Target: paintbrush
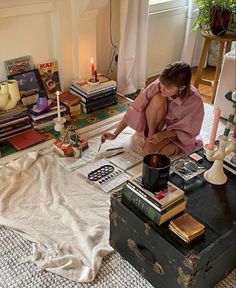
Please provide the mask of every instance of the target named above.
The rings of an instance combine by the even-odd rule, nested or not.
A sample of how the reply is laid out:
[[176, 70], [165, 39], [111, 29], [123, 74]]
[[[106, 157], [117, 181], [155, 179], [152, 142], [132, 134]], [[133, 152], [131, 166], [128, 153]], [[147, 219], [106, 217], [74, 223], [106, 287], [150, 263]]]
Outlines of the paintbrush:
[[101, 142], [98, 149], [97, 153], [99, 153], [99, 152], [101, 148], [102, 142]]

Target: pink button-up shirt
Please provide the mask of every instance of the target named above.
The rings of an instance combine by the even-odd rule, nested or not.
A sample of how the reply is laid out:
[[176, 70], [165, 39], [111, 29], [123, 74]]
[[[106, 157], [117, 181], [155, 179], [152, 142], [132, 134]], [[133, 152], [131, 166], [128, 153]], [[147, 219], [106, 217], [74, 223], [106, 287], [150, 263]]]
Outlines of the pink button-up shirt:
[[[167, 99], [168, 104], [168, 108], [166, 118], [166, 131], [174, 130], [178, 136], [170, 139], [173, 142], [183, 151], [186, 153], [189, 153], [197, 148], [202, 146], [202, 141], [200, 135], [199, 135], [204, 115], [204, 109], [203, 102], [199, 93], [197, 89], [193, 86], [191, 86], [190, 96], [185, 100], [183, 101], [178, 97], [174, 99], [170, 97]], [[139, 95], [129, 107], [126, 113], [123, 118], [123, 122], [138, 132], [144, 132], [147, 124], [146, 122], [145, 111], [146, 108], [153, 96], [157, 94], [160, 90], [159, 79], [158, 79], [153, 82], [145, 89]]]

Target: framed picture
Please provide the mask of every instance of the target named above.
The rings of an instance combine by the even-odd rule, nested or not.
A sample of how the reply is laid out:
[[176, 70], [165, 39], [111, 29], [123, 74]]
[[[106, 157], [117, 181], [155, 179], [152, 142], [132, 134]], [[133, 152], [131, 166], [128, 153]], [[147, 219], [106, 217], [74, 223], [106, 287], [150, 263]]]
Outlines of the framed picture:
[[36, 103], [38, 99], [39, 95], [39, 90], [43, 90], [45, 91], [44, 85], [43, 83], [40, 75], [38, 69], [32, 69], [34, 70], [30, 70], [8, 76], [8, 79], [13, 79], [17, 81], [21, 97], [21, 100], [24, 106], [27, 106]]

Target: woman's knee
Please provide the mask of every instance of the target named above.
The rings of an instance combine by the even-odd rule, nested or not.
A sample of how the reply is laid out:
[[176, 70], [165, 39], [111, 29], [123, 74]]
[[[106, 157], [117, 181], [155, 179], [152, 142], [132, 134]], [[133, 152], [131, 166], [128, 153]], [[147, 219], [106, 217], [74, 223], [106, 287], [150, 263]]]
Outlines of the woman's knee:
[[163, 109], [164, 111], [167, 107], [167, 99], [164, 97], [159, 93], [154, 96], [153, 96], [148, 105], [148, 107], [150, 107], [156, 110]]

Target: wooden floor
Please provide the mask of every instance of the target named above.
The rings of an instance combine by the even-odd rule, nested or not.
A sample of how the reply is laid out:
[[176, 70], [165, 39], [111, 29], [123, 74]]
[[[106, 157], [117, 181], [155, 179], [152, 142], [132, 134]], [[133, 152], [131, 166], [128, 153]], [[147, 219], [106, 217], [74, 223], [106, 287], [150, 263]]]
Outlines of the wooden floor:
[[[200, 84], [198, 88], [204, 102], [212, 105], [211, 101], [212, 95], [212, 88], [209, 86], [204, 85]], [[204, 69], [203, 74], [203, 78], [210, 79], [208, 80], [212, 80], [214, 79], [215, 67], [208, 66]], [[192, 82], [191, 80], [192, 84], [194, 81], [197, 69], [197, 67], [193, 67], [192, 70]], [[157, 78], [159, 76], [155, 76], [148, 79], [147, 84], [149, 84]]]

